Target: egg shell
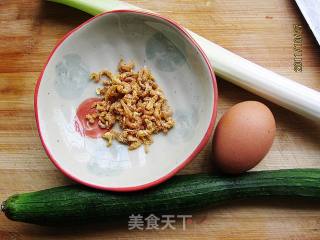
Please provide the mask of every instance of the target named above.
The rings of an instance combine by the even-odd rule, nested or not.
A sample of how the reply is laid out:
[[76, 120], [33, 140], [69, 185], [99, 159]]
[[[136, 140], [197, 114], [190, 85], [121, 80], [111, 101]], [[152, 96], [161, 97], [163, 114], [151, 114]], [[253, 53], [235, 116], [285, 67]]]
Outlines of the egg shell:
[[263, 159], [270, 149], [274, 139], [276, 128], [274, 116], [267, 106], [259, 102], [253, 101], [246, 101], [235, 105], [226, 112], [220, 120], [215, 131], [213, 141], [213, 148], [214, 160], [221, 170], [227, 173], [235, 174], [244, 172], [254, 167]]

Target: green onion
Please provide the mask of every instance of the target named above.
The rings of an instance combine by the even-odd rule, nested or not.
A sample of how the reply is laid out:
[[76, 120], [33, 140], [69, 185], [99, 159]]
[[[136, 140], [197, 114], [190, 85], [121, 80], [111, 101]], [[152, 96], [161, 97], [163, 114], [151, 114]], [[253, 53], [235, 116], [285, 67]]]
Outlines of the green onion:
[[[194, 33], [189, 30], [187, 30], [196, 41], [204, 50], [214, 68], [216, 74], [226, 80], [281, 106], [309, 118], [320, 121], [320, 92], [314, 90], [253, 63]], [[79, 9], [88, 13], [94, 15], [107, 11], [124, 9], [150, 11], [138, 8], [130, 4], [121, 1], [111, 0], [48, 0], [67, 5]]]

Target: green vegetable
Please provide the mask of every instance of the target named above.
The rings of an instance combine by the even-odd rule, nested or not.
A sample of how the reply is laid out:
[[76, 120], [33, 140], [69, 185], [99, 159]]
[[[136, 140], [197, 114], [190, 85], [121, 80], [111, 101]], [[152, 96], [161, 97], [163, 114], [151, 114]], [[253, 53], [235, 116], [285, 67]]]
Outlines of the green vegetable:
[[49, 1], [58, 3], [66, 5], [83, 11], [88, 13], [92, 15], [96, 15], [101, 13], [103, 12], [121, 9], [128, 9], [135, 10], [139, 9], [139, 8], [125, 2], [123, 2], [115, 0], [47, 0]]
[[151, 189], [138, 192], [124, 193], [118, 193], [96, 190], [77, 185], [54, 188], [36, 192], [20, 194], [11, 197], [3, 203], [2, 208], [8, 218], [17, 221], [39, 224], [49, 224], [91, 222], [97, 221], [112, 220], [119, 217], [126, 218], [131, 214], [158, 213], [184, 213], [184, 211], [194, 210], [212, 205], [220, 204], [230, 200], [251, 198], [263, 196], [298, 197], [303, 197], [320, 198], [320, 169], [293, 169], [291, 170], [283, 170], [252, 172], [235, 177], [227, 176], [216, 176], [205, 174], [187, 175], [174, 177], [165, 183]]

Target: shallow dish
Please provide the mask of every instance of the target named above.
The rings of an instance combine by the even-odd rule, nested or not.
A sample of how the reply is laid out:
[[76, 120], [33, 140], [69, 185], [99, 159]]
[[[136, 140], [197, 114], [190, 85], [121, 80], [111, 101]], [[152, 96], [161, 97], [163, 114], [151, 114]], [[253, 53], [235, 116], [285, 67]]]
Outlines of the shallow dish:
[[[44, 68], [36, 85], [35, 94], [35, 110], [38, 129], [42, 143], [49, 157], [56, 167], [73, 180], [94, 188], [117, 191], [130, 191], [143, 189], [160, 183], [171, 177], [192, 160], [208, 141], [212, 132], [216, 114], [217, 94], [216, 80], [208, 61], [203, 52], [183, 28], [170, 20], [154, 14], [129, 10], [108, 12], [92, 18], [69, 33], [60, 41], [52, 52]], [[112, 146], [107, 149], [105, 141], [100, 138], [91, 138], [80, 135], [76, 128], [75, 119], [77, 108], [84, 100], [94, 97], [95, 90], [98, 86], [89, 79], [89, 73], [103, 69], [108, 69], [115, 72], [118, 62], [122, 58], [135, 61], [137, 69], [145, 65], [150, 68], [157, 82], [163, 90], [173, 110], [173, 117], [177, 124], [167, 135], [159, 134], [154, 137], [154, 142], [146, 154], [143, 147], [130, 152], [127, 147], [114, 141]]]

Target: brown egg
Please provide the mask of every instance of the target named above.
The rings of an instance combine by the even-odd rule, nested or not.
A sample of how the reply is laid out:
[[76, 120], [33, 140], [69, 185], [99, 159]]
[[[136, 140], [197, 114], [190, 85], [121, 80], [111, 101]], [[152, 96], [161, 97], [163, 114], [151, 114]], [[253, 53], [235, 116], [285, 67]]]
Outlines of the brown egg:
[[244, 172], [256, 166], [264, 157], [268, 152], [271, 147], [275, 134], [276, 129], [274, 116], [267, 106], [259, 102], [253, 101], [245, 101], [234, 106], [227, 111], [220, 120], [215, 130], [213, 141], [213, 148], [214, 160], [221, 170], [227, 173], [235, 174]]

